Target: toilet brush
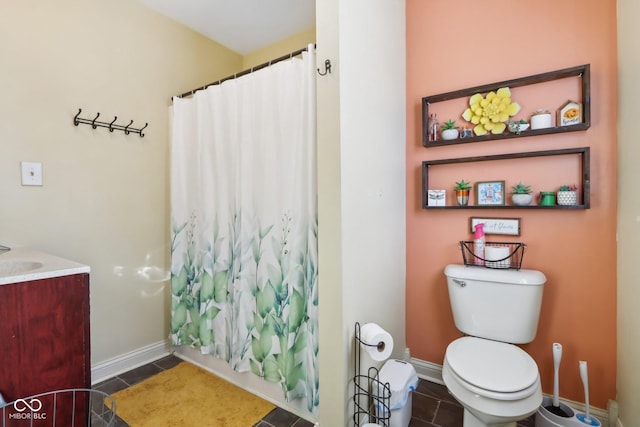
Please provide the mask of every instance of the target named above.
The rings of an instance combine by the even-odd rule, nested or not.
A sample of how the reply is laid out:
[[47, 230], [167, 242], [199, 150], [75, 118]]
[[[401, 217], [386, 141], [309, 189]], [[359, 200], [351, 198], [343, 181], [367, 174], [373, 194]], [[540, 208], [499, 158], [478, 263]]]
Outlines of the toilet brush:
[[552, 350], [553, 351], [554, 369], [553, 402], [551, 406], [547, 405], [545, 408], [550, 412], [555, 415], [562, 417], [569, 418], [573, 416], [572, 414], [568, 414], [564, 409], [560, 407], [559, 398], [559, 366], [561, 361], [562, 355], [562, 345], [559, 343], [553, 343]]
[[589, 400], [588, 377], [587, 361], [579, 361], [579, 365], [580, 375], [584, 387], [585, 401], [585, 414], [579, 413], [575, 416], [579, 419], [578, 420], [587, 425], [592, 426], [601, 426], [601, 423], [594, 417], [590, 416]]

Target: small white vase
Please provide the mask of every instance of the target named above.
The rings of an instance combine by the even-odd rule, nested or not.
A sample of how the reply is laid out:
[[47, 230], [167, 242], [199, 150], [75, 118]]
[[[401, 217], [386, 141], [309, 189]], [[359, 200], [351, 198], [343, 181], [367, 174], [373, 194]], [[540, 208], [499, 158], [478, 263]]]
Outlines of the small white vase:
[[512, 194], [512, 201], [514, 205], [522, 206], [526, 206], [530, 204], [531, 203], [533, 199], [533, 195], [531, 194]]
[[442, 139], [445, 140], [450, 140], [457, 139], [459, 135], [459, 133], [458, 129], [448, 129], [442, 131]]

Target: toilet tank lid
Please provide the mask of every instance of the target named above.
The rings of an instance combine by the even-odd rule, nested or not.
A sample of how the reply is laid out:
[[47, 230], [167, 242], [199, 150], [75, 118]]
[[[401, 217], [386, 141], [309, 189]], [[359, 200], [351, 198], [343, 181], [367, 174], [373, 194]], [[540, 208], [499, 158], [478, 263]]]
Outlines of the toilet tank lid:
[[503, 283], [509, 283], [525, 285], [532, 285], [536, 286], [543, 285], [546, 281], [546, 276], [541, 271], [523, 269], [519, 270], [505, 269], [493, 269], [480, 266], [469, 266], [457, 264], [450, 264], [445, 267], [444, 273], [448, 277], [461, 279], [485, 281]]

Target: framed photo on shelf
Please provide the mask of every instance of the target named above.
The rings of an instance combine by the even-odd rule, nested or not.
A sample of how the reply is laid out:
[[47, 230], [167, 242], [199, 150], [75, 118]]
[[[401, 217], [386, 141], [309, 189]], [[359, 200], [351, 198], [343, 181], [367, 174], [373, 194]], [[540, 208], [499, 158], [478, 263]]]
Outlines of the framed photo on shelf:
[[494, 181], [476, 182], [475, 187], [475, 197], [476, 205], [481, 206], [493, 205], [497, 206], [501, 206], [505, 205], [505, 183], [504, 179], [499, 181]]

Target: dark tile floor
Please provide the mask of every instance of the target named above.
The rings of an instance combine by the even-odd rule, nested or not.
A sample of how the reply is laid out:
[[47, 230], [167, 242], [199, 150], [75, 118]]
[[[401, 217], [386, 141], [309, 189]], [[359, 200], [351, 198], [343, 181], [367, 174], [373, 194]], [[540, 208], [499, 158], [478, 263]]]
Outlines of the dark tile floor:
[[[417, 389], [412, 394], [412, 416], [409, 427], [462, 427], [463, 411], [459, 403], [449, 394], [444, 386], [420, 379]], [[97, 384], [93, 388], [109, 394], [119, 391], [176, 365], [183, 360], [171, 355], [127, 372]], [[298, 417], [280, 408], [276, 408], [266, 416], [253, 427], [312, 427], [313, 423]], [[534, 417], [531, 417], [518, 423], [518, 427], [535, 427]], [[99, 416], [92, 420], [92, 427], [96, 427], [104, 425]], [[116, 417], [115, 427], [128, 427], [127, 423]]]

